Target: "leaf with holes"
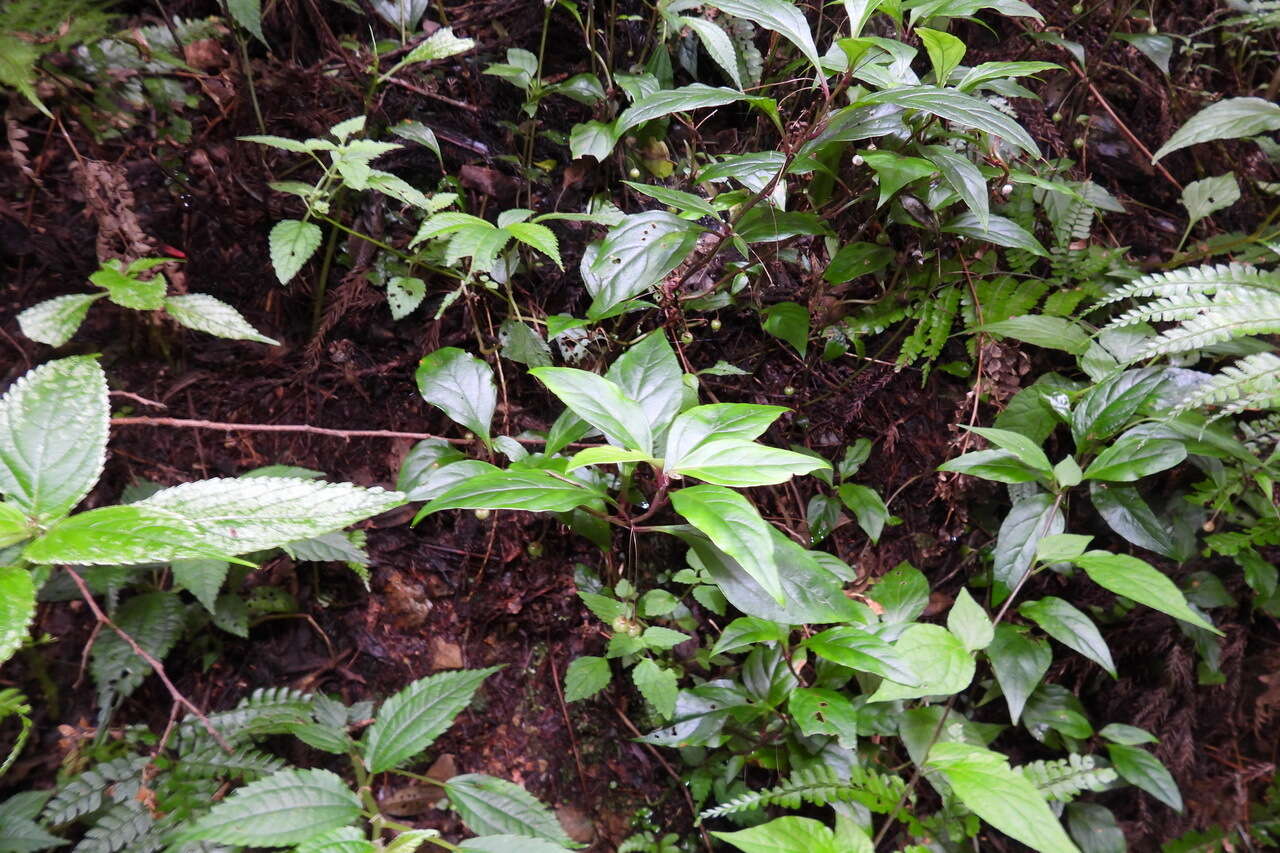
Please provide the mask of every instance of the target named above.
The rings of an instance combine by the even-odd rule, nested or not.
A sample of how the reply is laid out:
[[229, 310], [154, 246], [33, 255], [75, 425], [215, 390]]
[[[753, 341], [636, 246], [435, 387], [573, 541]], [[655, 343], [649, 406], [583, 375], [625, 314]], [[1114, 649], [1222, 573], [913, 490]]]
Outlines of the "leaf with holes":
[[440, 673], [417, 680], [387, 699], [380, 708], [364, 739], [364, 759], [366, 767], [372, 772], [382, 772], [404, 764], [427, 748], [450, 726], [457, 715], [469, 705], [476, 691], [488, 676], [497, 671], [498, 666], [485, 669]]
[[584, 253], [582, 267], [584, 282], [593, 299], [587, 313], [588, 319], [600, 319], [623, 303], [643, 293], [660, 282], [685, 259], [696, 244], [701, 227], [664, 211], [648, 211], [627, 216], [621, 223], [610, 230], [596, 253]]
[[1181, 202], [1188, 212], [1190, 228], [1201, 220], [1233, 205], [1241, 199], [1241, 192], [1233, 171], [1223, 175], [1197, 180], [1186, 185], [1182, 191]]
[[12, 504], [37, 521], [45, 524], [65, 516], [86, 496], [101, 474], [106, 452], [109, 407], [105, 375], [93, 356], [77, 356], [49, 362], [24, 374], [0, 398], [0, 490]]
[[401, 320], [417, 309], [424, 299], [426, 294], [426, 284], [422, 279], [414, 277], [394, 276], [389, 279], [386, 286], [388, 306], [394, 320]]
[[313, 223], [296, 220], [283, 220], [273, 227], [269, 236], [269, 246], [272, 265], [281, 284], [286, 284], [297, 274], [319, 247], [323, 236], [320, 228]]

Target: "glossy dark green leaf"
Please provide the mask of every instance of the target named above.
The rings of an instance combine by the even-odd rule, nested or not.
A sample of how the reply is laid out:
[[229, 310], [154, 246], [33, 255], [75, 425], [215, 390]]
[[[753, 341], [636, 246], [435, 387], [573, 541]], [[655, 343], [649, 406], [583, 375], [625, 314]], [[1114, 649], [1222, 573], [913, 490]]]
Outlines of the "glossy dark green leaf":
[[1118, 534], [1134, 545], [1174, 559], [1184, 559], [1190, 554], [1184, 554], [1166, 524], [1158, 518], [1136, 489], [1132, 487], [1093, 481], [1090, 485], [1090, 496], [1094, 507], [1112, 529]]
[[1093, 621], [1085, 614], [1061, 598], [1050, 596], [1038, 600], [1024, 603], [1019, 608], [1019, 613], [1036, 623], [1039, 627], [1055, 639], [1097, 663], [1112, 676], [1116, 677], [1115, 667], [1108, 647]]
[[1048, 493], [1039, 493], [1015, 502], [1001, 524], [993, 556], [993, 576], [1012, 590], [1016, 587], [1033, 565], [1039, 541], [1045, 536], [1063, 533], [1065, 526], [1065, 518], [1058, 500]]
[[1178, 786], [1165, 766], [1152, 754], [1138, 747], [1112, 743], [1108, 745], [1108, 752], [1115, 769], [1123, 779], [1140, 788], [1171, 808], [1179, 812], [1183, 811], [1183, 802]]
[[1001, 624], [996, 626], [994, 639], [987, 648], [986, 653], [1009, 709], [1011, 721], [1017, 722], [1029, 697], [1046, 674], [1052, 662], [1052, 651], [1048, 642], [1028, 636], [1024, 630], [1008, 624]]

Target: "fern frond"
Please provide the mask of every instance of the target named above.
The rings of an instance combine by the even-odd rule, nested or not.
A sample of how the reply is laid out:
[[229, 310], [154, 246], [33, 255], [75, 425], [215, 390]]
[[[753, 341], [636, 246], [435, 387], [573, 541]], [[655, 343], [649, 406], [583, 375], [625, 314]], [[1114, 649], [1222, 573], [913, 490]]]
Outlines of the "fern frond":
[[899, 777], [856, 768], [848, 780], [842, 780], [830, 767], [816, 766], [794, 772], [785, 782], [773, 788], [743, 795], [702, 813], [702, 819], [719, 817], [755, 810], [774, 805], [795, 809], [805, 802], [820, 806], [836, 802], [858, 802], [872, 811], [886, 813], [893, 811], [905, 787], [905, 782]]
[[1232, 339], [1256, 335], [1280, 333], [1280, 292], [1264, 295], [1260, 293], [1250, 299], [1237, 294], [1223, 294], [1201, 313], [1165, 331], [1147, 343], [1140, 353], [1139, 358], [1163, 356], [1203, 349]]
[[1261, 295], [1280, 294], [1280, 272], [1264, 271], [1250, 265], [1240, 264], [1222, 264], [1186, 268], [1143, 276], [1114, 290], [1098, 302], [1096, 308], [1131, 298], [1184, 296], [1190, 293], [1214, 294], [1227, 289], [1238, 291], [1242, 289]]
[[1174, 416], [1189, 409], [1219, 405], [1220, 409], [1214, 418], [1238, 413], [1248, 409], [1280, 408], [1280, 357], [1269, 351], [1247, 356], [1226, 367], [1183, 397], [1171, 412]]
[[1064, 803], [1069, 802], [1084, 791], [1105, 791], [1117, 778], [1117, 772], [1109, 767], [1099, 767], [1094, 756], [1071, 753], [1066, 759], [1036, 761], [1014, 768], [1041, 791], [1047, 799]]
[[62, 786], [47, 804], [42, 814], [42, 823], [55, 826], [66, 824], [82, 816], [100, 810], [105, 801], [131, 797], [136, 792], [142, 771], [148, 762], [146, 757], [127, 757], [101, 763], [75, 777]]
[[1255, 420], [1242, 423], [1241, 428], [1245, 445], [1250, 451], [1258, 455], [1264, 455], [1274, 447], [1280, 443], [1280, 412], [1275, 412], [1265, 417]]
[[94, 825], [86, 831], [82, 839], [73, 849], [73, 853], [114, 853], [132, 846], [149, 833], [155, 821], [144, 805], [136, 799], [130, 799], [116, 804], [95, 821]]
[[[312, 694], [288, 688], [260, 688], [241, 700], [234, 709], [209, 714], [208, 718], [213, 727], [223, 733], [241, 737], [288, 733], [292, 724], [312, 720]], [[203, 731], [203, 725], [195, 721], [188, 721], [183, 725], [192, 734]]]
[[285, 762], [277, 757], [253, 748], [240, 748], [228, 753], [218, 745], [211, 744], [189, 754], [183, 754], [175, 765], [174, 771], [177, 776], [184, 778], [232, 778], [251, 781], [284, 768]]

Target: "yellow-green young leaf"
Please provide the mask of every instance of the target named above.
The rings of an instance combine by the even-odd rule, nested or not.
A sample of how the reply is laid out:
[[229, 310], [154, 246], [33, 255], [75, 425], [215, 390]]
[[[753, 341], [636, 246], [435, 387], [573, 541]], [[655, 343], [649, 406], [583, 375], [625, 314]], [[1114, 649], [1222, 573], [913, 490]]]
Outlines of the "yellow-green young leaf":
[[969, 651], [976, 651], [987, 647], [994, 639], [994, 627], [988, 615], [965, 588], [961, 590], [947, 616], [947, 629], [961, 640]]
[[8, 660], [27, 637], [28, 628], [34, 616], [36, 591], [30, 573], [25, 569], [13, 566], [2, 566], [0, 570], [0, 664]]
[[430, 514], [447, 509], [506, 509], [536, 512], [565, 512], [601, 499], [601, 492], [536, 470], [521, 471], [502, 470], [467, 478], [447, 490], [424, 507], [414, 519], [414, 523]]
[[440, 28], [428, 38], [413, 48], [407, 56], [399, 63], [398, 67], [414, 63], [438, 60], [446, 58], [471, 50], [475, 45], [475, 40], [468, 38], [458, 38], [449, 27]]
[[625, 394], [618, 384], [596, 374], [572, 368], [543, 367], [534, 369], [529, 372], [537, 378], [571, 410], [580, 418], [603, 432], [610, 443], [628, 449], [651, 453], [653, 441], [649, 422], [639, 404]]
[[605, 658], [593, 656], [582, 656], [571, 662], [564, 675], [564, 697], [566, 702], [578, 701], [593, 696], [609, 684], [611, 677], [610, 665]]
[[504, 230], [518, 241], [531, 247], [551, 258], [559, 268], [563, 269], [563, 264], [560, 257], [558, 241], [554, 233], [547, 226], [526, 222], [517, 222], [506, 225]]
[[675, 510], [710, 539], [715, 546], [739, 563], [744, 570], [780, 604], [784, 599], [778, 568], [773, 558], [774, 548], [768, 524], [745, 498], [725, 487], [714, 485], [702, 485], [678, 490], [670, 495]]
[[365, 737], [364, 746], [365, 764], [371, 772], [382, 772], [403, 764], [427, 748], [450, 726], [457, 715], [467, 707], [476, 691], [487, 677], [497, 671], [499, 666], [484, 669], [441, 673], [419, 679], [386, 700], [380, 708]]
[[206, 839], [239, 846], [266, 847], [293, 846], [322, 833], [348, 825], [359, 817], [361, 809], [359, 799], [340, 777], [326, 770], [290, 770], [280, 771], [238, 789], [227, 799], [218, 804], [181, 838], [191, 841]]
[[163, 307], [170, 317], [183, 326], [221, 338], [252, 341], [277, 346], [279, 342], [260, 333], [233, 307], [211, 296], [203, 294], [188, 294], [166, 297]]
[[925, 767], [935, 769], [943, 775], [960, 801], [991, 826], [1041, 853], [1081, 853], [1060, 825], [1040, 791], [1026, 778], [1012, 770], [1003, 755], [971, 744], [950, 742], [935, 744], [929, 752]]
[[24, 513], [17, 506], [0, 500], [0, 548], [4, 548], [22, 541], [33, 535], [37, 530], [36, 526], [29, 521]]
[[497, 392], [492, 369], [487, 363], [458, 348], [444, 347], [429, 354], [422, 359], [415, 374], [418, 389], [424, 400], [442, 411], [455, 422], [469, 429], [488, 443], [490, 436], [490, 426], [497, 402]]
[[930, 696], [950, 695], [966, 688], [972, 680], [975, 670], [974, 660], [960, 639], [941, 626], [922, 623], [909, 625], [894, 645], [895, 650], [916, 676], [918, 683], [912, 686], [886, 679], [868, 701], [879, 702]]
[[51, 117], [52, 115], [38, 97], [35, 86], [36, 78], [35, 66], [40, 55], [35, 46], [11, 33], [2, 33], [0, 37], [0, 84], [16, 89], [44, 114]]
[[102, 471], [106, 450], [109, 409], [105, 375], [93, 356], [76, 356], [46, 363], [21, 376], [0, 399], [0, 493], [27, 515], [43, 524], [68, 514], [92, 488]]
[[105, 293], [72, 294], [45, 300], [22, 311], [17, 317], [20, 330], [30, 339], [55, 347], [64, 345], [79, 328], [93, 302], [104, 297]]
[[1160, 611], [1180, 620], [1222, 636], [1222, 632], [1206, 621], [1189, 607], [1182, 593], [1168, 577], [1143, 560], [1129, 555], [1099, 550], [1092, 550], [1081, 555], [1073, 561], [1084, 570], [1094, 582], [1114, 593]]
[[914, 31], [924, 44], [934, 71], [936, 83], [941, 86], [946, 85], [952, 72], [962, 60], [967, 49], [963, 41], [948, 33], [918, 26]]
[[667, 460], [668, 471], [673, 475], [692, 477], [709, 483], [740, 488], [784, 483], [792, 477], [832, 467], [826, 460], [806, 454], [770, 447], [753, 442], [736, 439], [715, 439], [701, 444], [680, 459]]
[[847, 853], [849, 848], [837, 842], [834, 833], [821, 822], [812, 818], [785, 816], [757, 826], [734, 832], [712, 831], [712, 835], [731, 844], [744, 853]]
[[313, 223], [296, 220], [283, 220], [273, 227], [269, 236], [269, 246], [272, 265], [281, 284], [286, 284], [297, 274], [318, 248], [323, 236], [320, 228]]
[[[482, 774], [464, 774], [452, 778], [443, 785], [451, 802], [468, 828], [477, 835], [505, 834], [540, 839], [565, 846], [574, 846], [552, 812], [543, 804], [521, 787], [511, 782]], [[507, 848], [514, 853], [519, 847]]]
[[646, 462], [653, 461], [651, 457], [639, 451], [627, 450], [611, 446], [602, 446], [586, 448], [575, 454], [569, 461], [567, 470], [571, 471], [581, 467], [592, 465]]
[[651, 658], [643, 658], [632, 671], [632, 678], [638, 690], [665, 720], [674, 716], [678, 690], [676, 673], [659, 666]]

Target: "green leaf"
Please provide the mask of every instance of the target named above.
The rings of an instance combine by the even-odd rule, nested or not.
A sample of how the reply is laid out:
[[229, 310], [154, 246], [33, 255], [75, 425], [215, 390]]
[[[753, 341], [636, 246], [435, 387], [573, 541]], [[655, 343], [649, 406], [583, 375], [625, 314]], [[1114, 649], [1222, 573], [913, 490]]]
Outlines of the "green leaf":
[[908, 625], [894, 645], [895, 650], [915, 677], [913, 683], [898, 682], [887, 678], [867, 701], [880, 702], [923, 697], [949, 695], [961, 691], [971, 683], [975, 672], [975, 662], [961, 640], [941, 626], [922, 623]]
[[356, 826], [342, 826], [310, 837], [296, 847], [293, 853], [375, 853], [375, 847]]
[[203, 294], [189, 294], [166, 297], [163, 306], [166, 313], [182, 326], [221, 338], [252, 341], [277, 346], [280, 342], [261, 334], [233, 307], [211, 296]]
[[782, 211], [769, 204], [760, 204], [745, 212], [734, 228], [736, 236], [747, 243], [776, 242], [802, 235], [815, 236], [830, 235], [830, 229], [822, 218], [812, 213], [793, 211]]
[[809, 311], [805, 307], [793, 302], [783, 302], [769, 306], [761, 311], [763, 318], [763, 327], [766, 332], [789, 343], [803, 358], [807, 352], [810, 323]]
[[616, 359], [606, 372], [605, 377], [616, 384], [627, 398], [638, 403], [649, 423], [651, 435], [659, 437], [680, 410], [685, 390], [683, 372], [663, 330], [659, 329], [632, 345]]
[[1093, 537], [1085, 535], [1060, 533], [1042, 537], [1037, 544], [1036, 560], [1049, 564], [1072, 561], [1084, 552]]
[[1010, 768], [1005, 757], [998, 753], [967, 743], [949, 742], [935, 744], [930, 750], [926, 766], [940, 771], [959, 800], [987, 823], [1009, 836], [1042, 853], [1080, 853], [1065, 832], [1040, 791], [1026, 777]]
[[1168, 75], [1174, 47], [1174, 39], [1167, 35], [1144, 33], [1133, 33], [1113, 32], [1111, 35], [1132, 45], [1155, 64], [1164, 73]]
[[1066, 805], [1066, 813], [1069, 830], [1072, 837], [1085, 853], [1126, 853], [1128, 846], [1124, 833], [1119, 826], [1113, 813], [1107, 807], [1094, 803], [1077, 801]]
[[1178, 440], [1164, 439], [1121, 438], [1102, 452], [1084, 472], [1084, 479], [1101, 480], [1117, 482], [1131, 482], [1173, 467], [1186, 459], [1187, 453], [1184, 443]]
[[570, 151], [572, 159], [576, 160], [590, 156], [601, 162], [607, 160], [616, 144], [618, 137], [613, 122], [604, 122], [592, 120], [584, 123], [574, 124], [570, 132]]
[[582, 271], [585, 284], [593, 299], [587, 313], [588, 319], [600, 319], [621, 304], [643, 293], [663, 280], [665, 276], [682, 263], [696, 244], [701, 228], [666, 211], [648, 211], [627, 216], [621, 223], [610, 230], [594, 256], [589, 251], [583, 256]]
[[933, 163], [921, 158], [904, 156], [892, 151], [873, 151], [867, 150], [860, 154], [876, 174], [879, 185], [878, 206], [883, 206], [903, 187], [915, 181], [930, 177], [937, 173], [938, 167]]
[[838, 494], [842, 503], [856, 515], [857, 522], [873, 544], [877, 544], [885, 524], [891, 517], [886, 505], [876, 490], [863, 485], [846, 483], [839, 487]]
[[497, 400], [497, 391], [491, 367], [485, 362], [456, 347], [445, 347], [432, 352], [422, 359], [415, 374], [419, 392], [425, 401], [441, 410], [452, 420], [470, 430], [487, 443], [490, 439], [490, 428]]
[[724, 628], [711, 653], [713, 656], [737, 650], [753, 644], [785, 641], [789, 632], [786, 627], [770, 620], [749, 616], [736, 618]]
[[871, 673], [902, 684], [919, 685], [920, 679], [907, 661], [894, 647], [879, 637], [852, 626], [841, 626], [825, 630], [804, 641], [802, 645], [808, 648], [821, 657], [856, 671]]
[[933, 68], [935, 82], [940, 86], [946, 86], [952, 72], [963, 59], [967, 49], [963, 41], [949, 33], [917, 26], [914, 31], [924, 44]]
[[226, 799], [218, 803], [183, 836], [183, 840], [214, 840], [222, 844], [262, 847], [293, 846], [321, 833], [351, 824], [359, 817], [361, 809], [358, 797], [336, 774], [325, 770], [289, 770], [280, 771], [238, 789]]
[[572, 411], [580, 418], [600, 430], [611, 444], [651, 454], [653, 449], [653, 439], [648, 418], [638, 402], [628, 397], [617, 383], [596, 374], [572, 368], [543, 367], [530, 370], [530, 374], [536, 377]]
[[172, 560], [171, 567], [175, 583], [192, 593], [210, 614], [215, 613], [218, 595], [228, 574], [229, 566], [226, 561], [205, 559]]
[[535, 249], [550, 258], [560, 269], [564, 268], [560, 257], [558, 240], [553, 232], [544, 225], [526, 222], [517, 222], [506, 225], [503, 229], [518, 241]]
[[964, 643], [965, 648], [971, 652], [986, 648], [994, 639], [994, 627], [989, 616], [973, 598], [967, 589], [962, 588], [948, 614], [947, 621], [947, 629]]
[[29, 538], [37, 532], [37, 527], [29, 521], [24, 513], [15, 505], [0, 501], [0, 550], [12, 545], [21, 542]]
[[[462, 840], [458, 846], [459, 850], [471, 853], [520, 853], [565, 853], [566, 849], [563, 845], [523, 835], [505, 834], [496, 834]], [[389, 846], [388, 853], [395, 853]]]
[[1078, 356], [1087, 351], [1091, 342], [1088, 334], [1075, 323], [1063, 318], [1038, 315], [1024, 315], [982, 325], [976, 330], [1011, 338], [1045, 348], [1064, 351]]
[[858, 105], [873, 104], [891, 104], [932, 114], [960, 125], [977, 129], [999, 137], [1021, 149], [1034, 158], [1040, 158], [1040, 152], [1033, 139], [1017, 121], [997, 110], [984, 100], [952, 89], [946, 89], [936, 86], [920, 85], [896, 88], [874, 93], [860, 100]]
[[627, 181], [622, 181], [625, 185], [638, 192], [654, 199], [667, 206], [678, 208], [681, 214], [689, 215], [696, 214], [698, 218], [707, 217], [719, 220], [720, 214], [709, 200], [695, 194], [660, 185], [650, 185]]
[[1137, 490], [1129, 486], [1113, 485], [1098, 481], [1090, 482], [1090, 496], [1094, 507], [1112, 530], [1134, 545], [1174, 559], [1184, 559], [1186, 555], [1180, 555], [1180, 548], [1167, 526], [1159, 519]]
[[928, 581], [921, 572], [905, 561], [880, 578], [872, 588], [870, 594], [871, 599], [881, 606], [881, 618], [886, 623], [912, 622], [922, 614], [928, 603], [930, 592]]
[[1105, 440], [1123, 428], [1129, 421], [1156, 393], [1164, 381], [1164, 372], [1159, 368], [1129, 370], [1102, 381], [1085, 392], [1072, 410], [1071, 427], [1074, 439], [1078, 447]]
[[989, 202], [986, 181], [978, 167], [969, 159], [943, 146], [923, 146], [921, 150], [939, 169], [946, 180], [965, 202], [971, 212], [976, 216], [979, 227], [986, 231], [990, 224]]
[[1233, 171], [1220, 176], [1207, 178], [1189, 183], [1184, 187], [1180, 201], [1189, 213], [1189, 227], [1207, 217], [1236, 203], [1242, 196]]
[[971, 210], [957, 215], [941, 227], [942, 231], [1009, 248], [1019, 249], [1038, 256], [1047, 257], [1048, 253], [1035, 237], [1012, 220], [993, 214], [988, 216], [984, 222], [979, 213]]
[[1144, 729], [1129, 725], [1117, 723], [1110, 723], [1097, 733], [1111, 742], [1132, 746], [1151, 743], [1158, 743], [1158, 738]]
[[1068, 455], [1054, 465], [1052, 472], [1054, 479], [1058, 485], [1064, 488], [1070, 488], [1080, 484], [1084, 478], [1084, 474], [1073, 456]]
[[0, 846], [8, 853], [32, 853], [68, 844], [65, 840], [51, 834], [31, 818], [0, 814]]
[[26, 558], [39, 563], [105, 565], [156, 562], [190, 558], [221, 558], [268, 549], [326, 533], [402, 505], [405, 496], [378, 488], [363, 489], [346, 483], [330, 483], [290, 478], [256, 477], [252, 478], [203, 480], [162, 490], [137, 503], [91, 510], [61, 521], [25, 549]]
[[750, 404], [709, 404], [689, 408], [675, 418], [668, 433], [664, 455], [668, 466], [676, 465], [682, 459], [704, 444], [715, 440], [732, 439], [751, 441], [763, 434], [773, 422], [788, 411], [785, 407]]
[[892, 249], [872, 243], [859, 242], [842, 246], [831, 259], [823, 274], [823, 278], [831, 284], [843, 284], [860, 276], [872, 274], [888, 266], [894, 260], [894, 253]]
[[1153, 754], [1134, 746], [1113, 743], [1108, 745], [1109, 756], [1116, 771], [1123, 779], [1140, 788], [1171, 808], [1179, 812], [1183, 812], [1183, 803], [1178, 786], [1165, 766]]
[[1115, 679], [1115, 667], [1107, 644], [1092, 621], [1088, 616], [1061, 598], [1049, 596], [1036, 601], [1023, 603], [1019, 608], [1019, 613], [1036, 623], [1039, 627], [1055, 639], [1097, 663]]
[[1043, 450], [1033, 441], [1019, 433], [995, 428], [965, 427], [970, 431], [983, 437], [998, 447], [1015, 455], [1029, 467], [1045, 474], [1051, 474], [1053, 468]]
[[283, 220], [273, 227], [269, 236], [269, 246], [272, 265], [281, 284], [286, 284], [296, 275], [319, 247], [323, 236], [321, 230], [316, 224], [297, 220]]
[[601, 492], [586, 487], [574, 481], [568, 481], [537, 470], [514, 471], [503, 470], [471, 477], [452, 487], [423, 507], [415, 518], [414, 523], [431, 514], [448, 509], [505, 509], [538, 512], [567, 512], [579, 506], [589, 505], [603, 497]]
[[1010, 484], [1032, 482], [1041, 479], [1042, 473], [1030, 467], [1013, 453], [1005, 450], [983, 450], [967, 453], [947, 461], [938, 467], [938, 471], [961, 473], [992, 481]]
[[511, 782], [482, 774], [464, 774], [452, 778], [442, 784], [451, 802], [468, 828], [479, 835], [505, 834], [538, 839], [566, 846], [574, 846], [551, 811], [523, 788]]
[[847, 748], [854, 748], [857, 742], [858, 712], [848, 697], [834, 690], [815, 688], [800, 688], [794, 690], [788, 698], [788, 709], [794, 723], [806, 737], [821, 735], [831, 735], [837, 737], [839, 744]]
[[8, 660], [27, 638], [29, 627], [35, 616], [36, 590], [29, 571], [15, 566], [0, 566], [0, 664]]
[[676, 673], [671, 670], [658, 666], [652, 659], [646, 657], [639, 662], [632, 671], [632, 678], [637, 688], [647, 701], [652, 704], [660, 716], [666, 720], [674, 717], [678, 690]]
[[1046, 536], [1062, 533], [1065, 528], [1065, 519], [1058, 502], [1051, 494], [1039, 493], [1015, 502], [1000, 526], [993, 556], [993, 570], [995, 578], [1011, 589], [1016, 587], [1033, 564], [1040, 539]]
[[701, 485], [678, 490], [671, 494], [671, 501], [677, 512], [708, 537], [714, 545], [732, 558], [780, 604], [783, 600], [783, 593], [776, 564], [773, 559], [774, 550], [768, 524], [745, 498], [727, 488], [716, 485]]
[[1048, 642], [1037, 638], [1028, 637], [1024, 630], [1007, 624], [996, 625], [994, 638], [985, 652], [1009, 708], [1011, 722], [1016, 724], [1028, 699], [1047, 672], [1052, 662], [1052, 651]]
[[1227, 98], [1203, 109], [1188, 121], [1162, 146], [1153, 154], [1152, 163], [1156, 162], [1168, 154], [1186, 147], [1204, 142], [1253, 136], [1280, 129], [1280, 106], [1264, 99], [1255, 97]]
[[637, 100], [617, 118], [615, 125], [615, 135], [620, 136], [632, 128], [651, 120], [679, 112], [702, 108], [720, 106], [742, 100], [748, 97], [741, 92], [729, 88], [708, 86], [699, 82], [679, 88], [658, 91]]
[[364, 761], [367, 768], [374, 773], [386, 771], [405, 763], [429, 747], [470, 703], [475, 693], [487, 677], [497, 671], [498, 666], [484, 669], [438, 673], [415, 681], [386, 700], [379, 709], [364, 738]]
[[388, 279], [386, 286], [388, 306], [394, 320], [400, 320], [412, 313], [422, 302], [425, 298], [426, 292], [426, 284], [422, 279], [402, 276], [394, 276]]
[[608, 661], [603, 657], [581, 656], [571, 662], [564, 675], [564, 698], [566, 702], [573, 702], [592, 697], [608, 685], [612, 676]]
[[815, 69], [821, 69], [821, 60], [806, 18], [800, 10], [785, 0], [714, 0], [708, 4], [732, 16], [751, 21], [762, 28], [779, 34], [795, 45]]
[[1073, 560], [1095, 583], [1114, 593], [1172, 616], [1177, 619], [1219, 635], [1224, 635], [1189, 607], [1183, 595], [1173, 581], [1146, 562], [1133, 556], [1094, 549]]
[[754, 827], [733, 832], [713, 831], [710, 834], [731, 844], [745, 853], [848, 853], [848, 848], [838, 843], [832, 830], [813, 818], [785, 816]]
[[0, 493], [35, 521], [46, 523], [66, 516], [88, 493], [100, 476], [105, 459], [109, 413], [106, 379], [94, 356], [76, 356], [46, 363], [21, 376], [0, 399]]
[[397, 68], [416, 63], [439, 60], [463, 53], [474, 48], [476, 43], [472, 38], [458, 38], [448, 26], [437, 30], [429, 37], [417, 45], [397, 64]]
[[969, 91], [981, 84], [988, 81], [1028, 75], [1051, 70], [1061, 70], [1061, 66], [1054, 63], [1031, 61], [1016, 61], [1012, 62], [985, 62], [969, 69], [955, 87], [962, 91]]
[[267, 44], [262, 30], [261, 17], [262, 17], [260, 0], [227, 0], [227, 10], [234, 21], [264, 44]]
[[16, 318], [20, 329], [26, 337], [53, 347], [59, 347], [65, 344], [81, 326], [89, 308], [95, 301], [106, 296], [100, 293], [66, 295], [45, 300], [30, 307], [19, 313]]
[[572, 471], [578, 468], [592, 465], [629, 463], [654, 461], [650, 456], [639, 451], [628, 450], [612, 446], [588, 447], [578, 452], [570, 459], [566, 471]]
[[52, 114], [39, 98], [36, 89], [36, 64], [40, 57], [40, 53], [33, 44], [11, 33], [0, 33], [0, 83], [17, 90], [45, 115], [52, 118]]
[[693, 477], [713, 484], [737, 487], [769, 485], [785, 482], [793, 476], [831, 468], [827, 461], [810, 455], [766, 446], [754, 442], [737, 439], [713, 439], [700, 444], [680, 458], [667, 460], [668, 473], [674, 476]]
[[92, 283], [106, 290], [109, 300], [113, 303], [130, 309], [148, 311], [161, 309], [168, 284], [162, 275], [146, 281], [139, 280], [130, 273], [123, 271], [121, 261], [108, 262], [88, 278]]
[[689, 28], [697, 34], [708, 54], [730, 78], [739, 90], [744, 86], [738, 66], [738, 55], [728, 34], [719, 26], [707, 19], [695, 16], [683, 16], [678, 19], [678, 23]]

